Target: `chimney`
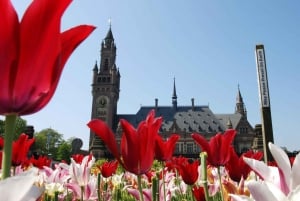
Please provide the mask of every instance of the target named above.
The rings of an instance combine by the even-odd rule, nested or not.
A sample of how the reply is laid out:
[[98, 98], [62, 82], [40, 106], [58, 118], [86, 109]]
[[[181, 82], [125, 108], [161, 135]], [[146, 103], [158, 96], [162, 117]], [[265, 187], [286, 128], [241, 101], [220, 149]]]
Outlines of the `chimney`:
[[159, 99], [155, 98], [155, 110], [159, 109], [158, 108], [158, 100]]
[[194, 98], [191, 99], [192, 105], [192, 110], [193, 112], [195, 108], [194, 107]]

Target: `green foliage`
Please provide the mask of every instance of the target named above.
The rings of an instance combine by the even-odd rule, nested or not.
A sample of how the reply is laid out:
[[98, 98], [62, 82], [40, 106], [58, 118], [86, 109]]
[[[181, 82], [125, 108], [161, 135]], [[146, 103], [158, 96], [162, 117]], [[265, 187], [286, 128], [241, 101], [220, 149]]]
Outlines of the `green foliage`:
[[[26, 129], [27, 124], [26, 120], [22, 119], [21, 117], [17, 117], [16, 122], [15, 134], [13, 138], [13, 140], [19, 139], [17, 138], [19, 137], [22, 132], [23, 134]], [[5, 128], [5, 120], [0, 120], [0, 136], [4, 136]]]
[[112, 199], [114, 201], [136, 201], [136, 199], [125, 190], [124, 191], [123, 186], [116, 186], [113, 192]]
[[69, 141], [64, 141], [58, 146], [57, 153], [57, 159], [58, 161], [62, 161], [63, 160], [69, 164], [70, 163], [71, 153], [71, 143], [70, 145]]
[[161, 162], [157, 160], [154, 160], [152, 165], [152, 169], [156, 171], [160, 171], [164, 166], [165, 165]]
[[58, 147], [64, 142], [63, 137], [63, 135], [54, 130], [50, 128], [46, 129], [43, 129], [42, 131], [35, 133], [34, 137], [35, 139], [35, 143], [34, 148], [37, 153], [41, 155], [45, 155], [49, 157], [54, 160], [58, 160]]

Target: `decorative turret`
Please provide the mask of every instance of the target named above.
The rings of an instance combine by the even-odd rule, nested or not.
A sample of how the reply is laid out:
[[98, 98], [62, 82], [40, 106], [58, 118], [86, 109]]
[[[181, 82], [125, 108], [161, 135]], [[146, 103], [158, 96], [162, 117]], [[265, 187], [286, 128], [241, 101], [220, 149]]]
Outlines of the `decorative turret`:
[[232, 123], [230, 119], [231, 118], [229, 118], [226, 124], [227, 129], [232, 129], [233, 128]]
[[98, 67], [97, 62], [96, 60], [95, 65], [93, 69], [93, 83], [94, 85], [97, 81], [98, 69], [99, 71]]

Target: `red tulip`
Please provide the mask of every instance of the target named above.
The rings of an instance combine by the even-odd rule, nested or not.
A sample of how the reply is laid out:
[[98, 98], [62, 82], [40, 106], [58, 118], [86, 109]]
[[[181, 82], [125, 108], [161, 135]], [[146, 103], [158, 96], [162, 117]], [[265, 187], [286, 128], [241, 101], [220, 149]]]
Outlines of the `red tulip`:
[[111, 176], [116, 173], [116, 172], [118, 165], [118, 161], [116, 160], [114, 161], [107, 161], [105, 162], [100, 166], [100, 170], [103, 177], [107, 178]]
[[44, 156], [40, 156], [36, 159], [33, 157], [30, 158], [29, 163], [30, 163], [34, 166], [40, 169], [43, 169], [44, 167], [45, 166], [50, 167], [51, 163], [51, 159], [47, 158], [49, 157]]
[[[81, 164], [85, 156], [86, 155], [79, 154], [75, 154], [71, 156], [74, 161], [79, 164]], [[88, 161], [92, 160], [93, 157], [92, 154], [89, 154]]]
[[155, 140], [162, 122], [162, 117], [156, 118], [155, 117], [154, 109], [149, 113], [145, 121], [140, 122], [136, 130], [130, 123], [123, 119], [120, 121], [123, 132], [121, 142], [121, 147], [119, 152], [118, 147], [114, 134], [108, 126], [102, 121], [98, 119], [92, 120], [88, 123], [89, 128], [94, 132], [101, 138], [113, 155], [126, 170], [137, 175], [140, 175], [148, 172], [152, 165], [154, 158], [154, 154]]
[[244, 161], [243, 159], [244, 157], [251, 158], [258, 160], [261, 160], [263, 156], [263, 153], [261, 152], [254, 152], [251, 150], [244, 153], [239, 157], [233, 148], [231, 148], [231, 155], [230, 159], [226, 165], [225, 166], [231, 179], [237, 182], [239, 182], [243, 176], [244, 180], [245, 179], [247, 178], [249, 173], [250, 173], [251, 169]]
[[81, 164], [82, 161], [84, 157], [84, 155], [80, 154], [75, 154], [71, 156], [76, 163]]
[[186, 160], [186, 158], [182, 156], [178, 156], [180, 157], [172, 157], [171, 160], [167, 161], [165, 165], [166, 166], [168, 171], [172, 171], [179, 170], [179, 165], [185, 162]]
[[196, 201], [206, 201], [205, 197], [204, 188], [201, 186], [194, 186], [192, 190], [193, 194], [196, 199]]
[[179, 170], [179, 172], [181, 176], [183, 181], [188, 185], [192, 185], [197, 181], [199, 174], [198, 169], [199, 165], [199, 161], [195, 160], [196, 161], [189, 161], [186, 157], [185, 159], [182, 163], [178, 164]]
[[155, 157], [157, 160], [164, 161], [170, 160], [172, 158], [176, 143], [180, 137], [179, 135], [175, 134], [174, 134], [166, 141], [164, 141], [160, 135], [157, 135], [157, 137], [155, 143]]
[[21, 134], [17, 140], [13, 142], [12, 157], [12, 165], [15, 166], [21, 165], [23, 163], [27, 160], [28, 160], [27, 156], [30, 148], [33, 143], [34, 143], [34, 139], [28, 139], [28, 135], [24, 134]]
[[25, 13], [20, 23], [17, 14], [14, 8], [9, 0], [0, 0], [0, 6], [0, 84], [1, 88], [0, 93], [0, 114], [4, 115], [11, 114], [25, 115], [34, 113], [40, 110], [49, 102], [55, 91], [64, 66], [67, 60], [76, 47], [93, 31], [95, 27], [86, 25], [77, 26], [61, 33], [60, 31], [61, 17], [65, 10], [71, 2], [71, 0], [33, 0]]
[[196, 142], [196, 143], [200, 145], [203, 151], [207, 152], [207, 159], [210, 164], [217, 167], [219, 166], [223, 166], [229, 161], [230, 157], [230, 150], [231, 144], [235, 136], [236, 132], [235, 130], [226, 130], [224, 134], [219, 133], [212, 137], [209, 142], [201, 135], [194, 133], [193, 132], [192, 137]]

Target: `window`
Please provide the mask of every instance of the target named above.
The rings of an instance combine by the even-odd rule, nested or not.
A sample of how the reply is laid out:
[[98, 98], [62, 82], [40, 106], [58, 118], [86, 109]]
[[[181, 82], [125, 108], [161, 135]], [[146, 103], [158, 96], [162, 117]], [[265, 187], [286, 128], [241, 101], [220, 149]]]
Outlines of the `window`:
[[193, 153], [193, 143], [187, 143], [187, 153]]
[[180, 146], [179, 145], [181, 144], [178, 143], [176, 144], [175, 153], [180, 153]]
[[104, 69], [105, 71], [109, 69], [108, 68], [109, 62], [107, 58], [106, 57], [104, 64]]

